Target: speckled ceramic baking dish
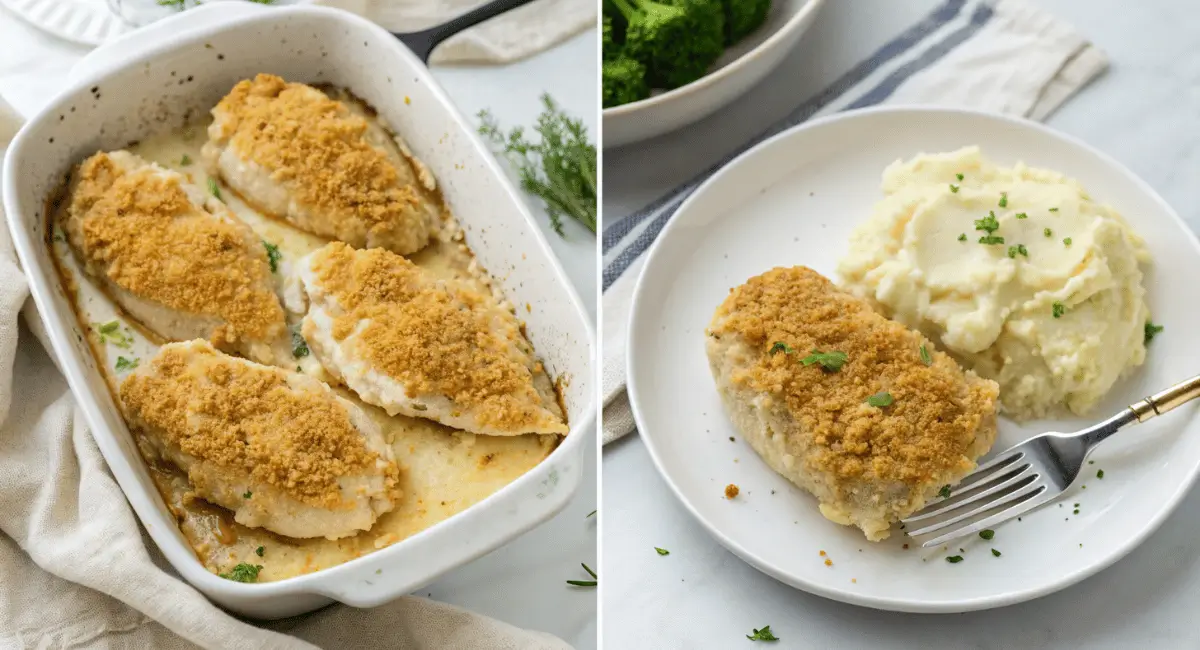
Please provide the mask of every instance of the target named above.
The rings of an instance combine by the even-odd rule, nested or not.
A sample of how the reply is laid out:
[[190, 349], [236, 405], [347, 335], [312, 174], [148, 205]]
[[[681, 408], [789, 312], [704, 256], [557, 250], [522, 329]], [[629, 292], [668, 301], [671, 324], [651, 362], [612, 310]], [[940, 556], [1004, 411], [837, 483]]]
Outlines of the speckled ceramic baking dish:
[[[594, 425], [593, 334], [579, 300], [511, 181], [418, 59], [389, 33], [352, 14], [316, 7], [269, 8], [247, 3], [220, 3], [195, 9], [152, 28], [161, 37], [138, 42], [141, 33], [130, 34], [117, 57], [110, 57], [81, 76], [23, 128], [12, 144], [4, 169], [4, 200], [13, 239], [56, 355], [109, 466], [149, 534], [181, 575], [215, 602], [238, 613], [259, 618], [278, 618], [308, 611], [335, 600], [358, 607], [372, 607], [422, 587], [444, 573], [502, 545], [557, 513], [573, 495], [584, 473], [583, 451]], [[552, 376], [565, 377], [563, 396], [572, 428], [552, 454], [532, 470], [472, 507], [403, 541], [341, 565], [277, 582], [244, 584], [221, 579], [204, 568], [180, 532], [157, 490], [83, 338], [46, 246], [44, 203], [73, 164], [100, 149], [117, 149], [155, 132], [177, 127], [209, 110], [238, 81], [263, 71], [306, 83], [326, 83], [347, 88], [379, 111], [437, 177], [446, 202], [465, 229], [468, 244], [513, 304], [528, 305], [527, 333]]]

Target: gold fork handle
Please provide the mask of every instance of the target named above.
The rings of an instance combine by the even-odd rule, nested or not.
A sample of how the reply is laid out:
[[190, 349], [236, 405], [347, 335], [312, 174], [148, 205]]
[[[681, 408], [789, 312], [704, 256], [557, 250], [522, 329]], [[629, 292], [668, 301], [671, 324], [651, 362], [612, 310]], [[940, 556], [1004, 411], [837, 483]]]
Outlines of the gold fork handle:
[[1161, 415], [1179, 406], [1200, 396], [1200, 374], [1177, 384], [1133, 404], [1129, 407], [1133, 412], [1139, 422], [1143, 422], [1158, 415]]

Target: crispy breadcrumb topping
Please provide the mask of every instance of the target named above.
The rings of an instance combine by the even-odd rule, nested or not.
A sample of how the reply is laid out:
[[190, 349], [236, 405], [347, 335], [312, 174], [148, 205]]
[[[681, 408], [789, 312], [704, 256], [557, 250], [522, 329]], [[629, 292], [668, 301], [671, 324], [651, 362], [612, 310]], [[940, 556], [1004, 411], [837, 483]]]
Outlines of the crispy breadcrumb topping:
[[544, 407], [533, 383], [534, 360], [523, 351], [523, 336], [515, 315], [492, 304], [487, 297], [461, 286], [452, 290], [430, 278], [424, 271], [404, 258], [383, 249], [355, 250], [342, 243], [332, 243], [313, 255], [311, 266], [322, 288], [334, 296], [344, 313], [335, 318], [332, 334], [338, 341], [358, 332], [358, 354], [404, 385], [409, 398], [427, 394], [443, 395], [463, 406], [475, 409], [481, 424], [508, 431], [523, 431], [562, 422]]
[[242, 337], [259, 340], [276, 337], [285, 326], [283, 311], [272, 289], [268, 260], [264, 249], [250, 229], [230, 214], [227, 219], [219, 218], [192, 203], [180, 182], [183, 178], [176, 173], [149, 166], [128, 171], [103, 152], [89, 158], [77, 169], [68, 216], [79, 220], [82, 245], [76, 247], [87, 265], [97, 269], [115, 284], [137, 296], [189, 314], [218, 316], [228, 324], [215, 333], [217, 339], [234, 341]]
[[364, 247], [368, 241], [399, 242], [393, 247], [405, 254], [420, 249], [428, 241], [428, 223], [420, 209], [422, 198], [408, 174], [402, 176], [391, 158], [367, 141], [368, 123], [342, 103], [307, 85], [287, 82], [275, 75], [259, 74], [252, 80], [241, 80], [213, 109], [222, 142], [227, 140], [243, 159], [256, 163], [270, 172], [273, 180], [286, 184], [299, 202], [311, 206], [327, 220], [319, 234]]
[[[147, 367], [124, 379], [119, 395], [133, 422], [141, 423], [190, 456], [248, 474], [253, 481], [268, 484], [311, 506], [333, 509], [354, 506], [354, 495], [343, 497], [338, 481], [340, 477], [374, 471], [378, 455], [365, 446], [363, 435], [353, 424], [345, 408], [327, 388], [289, 385], [285, 371], [244, 361], [220, 353], [205, 342], [163, 347]], [[389, 488], [394, 487], [399, 470], [390, 462], [385, 470]]]
[[[709, 336], [738, 336], [759, 355], [730, 378], [733, 382], [782, 400], [793, 417], [795, 428], [776, 435], [804, 436], [820, 450], [815, 456], [818, 468], [846, 481], [866, 476], [917, 485], [952, 470], [969, 469], [973, 461], [966, 456], [983, 424], [994, 417], [998, 393], [994, 382], [967, 382], [964, 373], [946, 353], [934, 352], [932, 365], [924, 364], [919, 348], [934, 349], [923, 336], [881, 316], [859, 299], [836, 288], [828, 279], [805, 267], [776, 268], [734, 289], [717, 311]], [[835, 372], [799, 360], [813, 350], [844, 352], [847, 361]], [[870, 405], [867, 399], [886, 391], [894, 400], [884, 408]], [[782, 342], [793, 351], [780, 354], [774, 343]]]

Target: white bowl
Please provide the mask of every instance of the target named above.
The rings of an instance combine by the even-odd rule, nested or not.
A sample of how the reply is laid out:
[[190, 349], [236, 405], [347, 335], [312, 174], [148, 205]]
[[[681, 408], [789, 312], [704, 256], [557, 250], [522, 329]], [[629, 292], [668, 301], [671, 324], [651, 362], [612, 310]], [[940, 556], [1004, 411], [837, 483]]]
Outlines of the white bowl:
[[[872, 544], [856, 529], [831, 523], [819, 514], [814, 498], [768, 468], [733, 428], [723, 409], [708, 367], [703, 334], [715, 310], [731, 288], [775, 266], [805, 265], [832, 277], [853, 228], [867, 217], [880, 196], [881, 171], [894, 160], [976, 144], [995, 162], [1009, 165], [1018, 161], [1057, 170], [1079, 180], [1096, 200], [1114, 206], [1143, 238], [1153, 258], [1144, 282], [1153, 319], [1167, 328], [1149, 347], [1146, 363], [1117, 384], [1090, 416], [1018, 423], [1001, 417], [995, 451], [1003, 450], [1041, 431], [1075, 431], [1196, 373], [1200, 339], [1192, 335], [1200, 321], [1194, 278], [1200, 276], [1200, 242], [1183, 221], [1149, 186], [1117, 162], [1084, 143], [1028, 121], [968, 111], [912, 108], [886, 108], [844, 113], [805, 124], [765, 141], [720, 170], [682, 205], [649, 252], [632, 300], [628, 354], [628, 392], [638, 429], [660, 473], [686, 507], [718, 541], [754, 567], [790, 585], [827, 598], [882, 609], [912, 612], [959, 612], [1014, 604], [1062, 589], [1112, 564], [1142, 542], [1168, 517], [1200, 475], [1200, 421], [1193, 403], [1114, 436], [1097, 450], [1083, 489], [1074, 489], [1047, 506], [997, 527], [990, 542], [974, 537], [949, 543], [950, 550], [920, 548], [894, 527], [890, 539]], [[738, 499], [726, 500], [721, 489], [731, 482], [741, 487]], [[945, 556], [962, 554], [964, 562], [949, 565]], [[833, 561], [825, 566], [821, 550]]]
[[608, 148], [622, 146], [666, 133], [702, 119], [742, 95], [772, 71], [792, 49], [815, 19], [824, 0], [774, 0], [765, 24], [725, 51], [709, 74], [691, 83], [639, 101], [603, 110], [603, 147]]
[[[11, 145], [3, 172], [4, 203], [16, 249], [60, 365], [108, 465], [149, 534], [180, 575], [222, 607], [256, 618], [281, 618], [311, 610], [335, 600], [357, 607], [373, 607], [419, 588], [444, 573], [498, 547], [552, 516], [571, 499], [584, 473], [583, 452], [594, 424], [593, 333], [581, 304], [518, 193], [474, 130], [452, 105], [422, 63], [390, 34], [360, 17], [332, 9], [312, 7], [273, 8], [247, 3], [223, 3], [204, 6], [165, 20], [150, 29], [171, 31], [171, 38], [136, 44], [141, 31], [122, 37], [129, 54], [94, 66], [25, 125]], [[568, 377], [563, 395], [571, 421], [570, 433], [549, 457], [525, 475], [463, 512], [390, 547], [334, 567], [277, 582], [244, 584], [219, 578], [200, 564], [165, 506], [94, 362], [52, 263], [46, 242], [44, 203], [74, 163], [100, 149], [114, 149], [208, 111], [238, 80], [266, 71], [296, 81], [329, 83], [346, 87], [375, 107], [434, 173], [474, 252], [515, 304], [530, 304], [526, 331], [552, 375]]]

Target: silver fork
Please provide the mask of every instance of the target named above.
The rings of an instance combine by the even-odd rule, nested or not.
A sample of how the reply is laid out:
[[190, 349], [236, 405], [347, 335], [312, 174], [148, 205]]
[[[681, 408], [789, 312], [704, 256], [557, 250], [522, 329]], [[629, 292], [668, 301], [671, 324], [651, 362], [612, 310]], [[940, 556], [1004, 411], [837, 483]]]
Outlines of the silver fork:
[[1014, 446], [979, 467], [956, 486], [951, 494], [902, 521], [910, 538], [942, 532], [937, 536], [922, 543], [922, 547], [931, 547], [996, 526], [1055, 499], [1077, 481], [1089, 455], [1102, 442], [1125, 426], [1146, 421], [1200, 396], [1200, 376], [1196, 376], [1133, 404], [1105, 421], [1074, 433], [1047, 432]]

